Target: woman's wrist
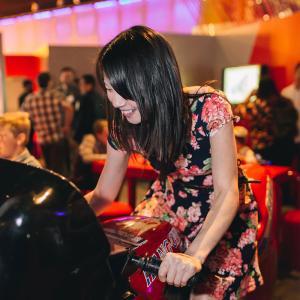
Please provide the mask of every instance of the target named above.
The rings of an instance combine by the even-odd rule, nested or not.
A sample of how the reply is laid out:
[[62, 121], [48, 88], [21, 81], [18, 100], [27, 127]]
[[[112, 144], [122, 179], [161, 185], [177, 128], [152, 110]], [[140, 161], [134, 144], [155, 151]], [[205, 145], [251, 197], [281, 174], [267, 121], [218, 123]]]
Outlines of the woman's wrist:
[[184, 253], [198, 260], [199, 261], [202, 266], [205, 261], [206, 257], [207, 256], [202, 255], [198, 253], [193, 253], [187, 249], [188, 250]]

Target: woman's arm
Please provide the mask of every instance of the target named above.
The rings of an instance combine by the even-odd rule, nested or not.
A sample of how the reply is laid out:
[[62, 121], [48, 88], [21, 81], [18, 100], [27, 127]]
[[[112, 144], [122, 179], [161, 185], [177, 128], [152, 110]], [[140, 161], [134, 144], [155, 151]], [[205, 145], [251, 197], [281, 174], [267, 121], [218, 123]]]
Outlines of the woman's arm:
[[219, 241], [223, 236], [231, 224], [237, 212], [239, 205], [238, 177], [237, 168], [237, 162], [236, 147], [233, 132], [233, 126], [231, 122], [223, 126], [214, 136], [210, 137], [212, 161], [212, 170], [214, 190], [214, 199], [208, 214], [199, 233], [186, 251], [185, 253], [198, 258], [203, 262]]
[[101, 212], [104, 207], [108, 205], [113, 201], [114, 201], [119, 191], [123, 181], [125, 173], [127, 168], [129, 155], [123, 151], [113, 149], [108, 142], [107, 147], [107, 157], [104, 168], [101, 174], [95, 189], [91, 192], [86, 195], [85, 194], [85, 198], [97, 216]]
[[237, 171], [236, 149], [234, 137], [232, 121], [218, 130], [214, 136], [210, 137], [212, 161], [212, 167], [214, 190], [214, 201], [200, 231], [194, 240], [188, 248], [185, 254], [168, 253], [162, 263], [159, 272], [159, 277], [162, 282], [166, 281], [170, 284], [177, 286], [184, 286], [190, 277], [201, 270], [202, 264], [206, 258], [223, 236], [235, 217], [239, 204], [238, 178]]

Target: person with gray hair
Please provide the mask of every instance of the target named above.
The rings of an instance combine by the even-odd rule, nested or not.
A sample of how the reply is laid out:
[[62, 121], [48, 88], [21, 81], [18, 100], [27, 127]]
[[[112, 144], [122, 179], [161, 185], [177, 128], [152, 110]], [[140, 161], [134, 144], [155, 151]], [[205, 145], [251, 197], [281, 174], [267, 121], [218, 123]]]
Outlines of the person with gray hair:
[[5, 113], [0, 116], [0, 158], [8, 159], [11, 160], [31, 165], [37, 167], [41, 167], [40, 162], [33, 156], [30, 153], [26, 147], [27, 142], [28, 143], [30, 131], [30, 122], [28, 113], [24, 112], [11, 112], [9, 113]]

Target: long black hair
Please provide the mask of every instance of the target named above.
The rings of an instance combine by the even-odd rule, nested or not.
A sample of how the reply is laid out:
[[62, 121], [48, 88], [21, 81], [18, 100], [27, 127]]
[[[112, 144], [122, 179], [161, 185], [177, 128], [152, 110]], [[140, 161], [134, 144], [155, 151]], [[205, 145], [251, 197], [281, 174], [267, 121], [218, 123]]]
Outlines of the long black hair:
[[174, 54], [169, 44], [160, 34], [145, 26], [135, 26], [120, 33], [101, 50], [97, 62], [97, 73], [99, 81], [104, 87], [103, 78], [104, 72], [115, 91], [124, 98], [136, 101], [141, 117], [141, 123], [137, 125], [130, 124], [122, 115], [119, 109], [115, 109], [109, 102], [108, 111], [110, 136], [115, 143], [117, 147], [131, 153], [139, 151], [149, 158], [154, 156], [159, 162], [160, 175], [164, 176], [165, 172], [174, 163], [181, 153], [190, 135], [191, 115], [187, 96], [183, 93], [181, 79], [177, 62]]

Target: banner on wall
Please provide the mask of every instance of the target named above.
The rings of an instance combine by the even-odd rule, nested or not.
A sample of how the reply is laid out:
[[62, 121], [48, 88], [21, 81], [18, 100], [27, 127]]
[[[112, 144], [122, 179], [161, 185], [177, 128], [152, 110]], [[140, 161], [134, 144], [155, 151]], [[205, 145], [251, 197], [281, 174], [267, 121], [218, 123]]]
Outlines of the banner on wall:
[[0, 114], [2, 114], [5, 110], [5, 91], [4, 78], [5, 70], [4, 63], [4, 59], [2, 51], [2, 39], [0, 34]]

